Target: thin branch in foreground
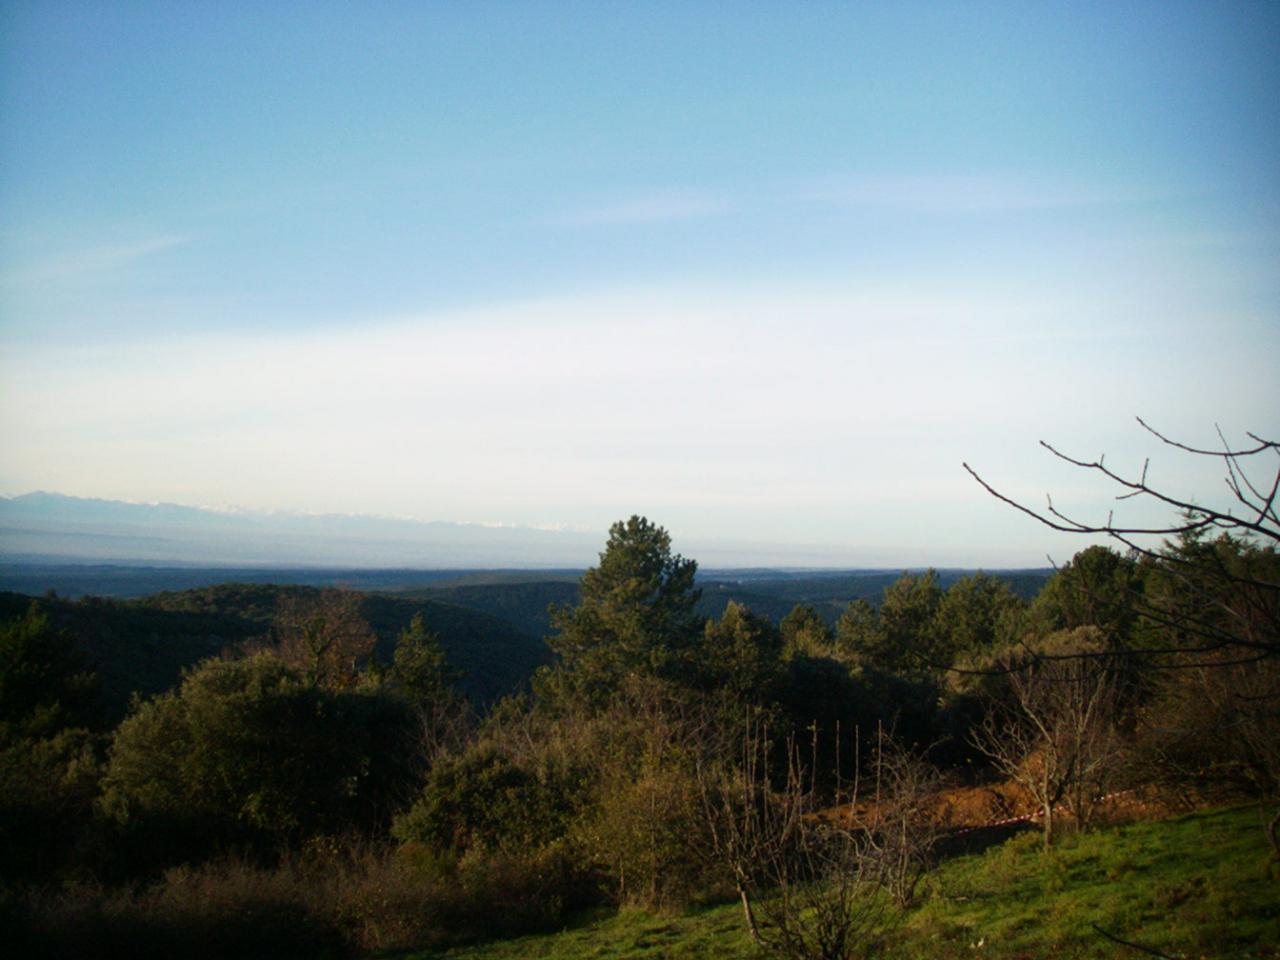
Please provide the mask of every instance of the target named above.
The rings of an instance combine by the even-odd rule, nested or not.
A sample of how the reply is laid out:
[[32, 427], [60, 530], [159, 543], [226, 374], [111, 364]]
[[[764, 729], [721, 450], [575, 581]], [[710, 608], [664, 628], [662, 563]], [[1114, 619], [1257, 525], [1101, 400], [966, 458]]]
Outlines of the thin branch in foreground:
[[1166, 954], [1148, 946], [1126, 940], [1106, 931], [1095, 923], [1090, 923], [1091, 928], [1107, 939], [1115, 943], [1164, 960], [1180, 960], [1175, 956]]

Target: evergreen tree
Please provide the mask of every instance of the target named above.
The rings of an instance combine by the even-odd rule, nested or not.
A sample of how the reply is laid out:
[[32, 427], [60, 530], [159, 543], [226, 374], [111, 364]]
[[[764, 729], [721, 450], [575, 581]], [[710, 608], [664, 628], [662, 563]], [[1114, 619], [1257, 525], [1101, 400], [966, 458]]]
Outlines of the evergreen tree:
[[708, 620], [705, 627], [702, 654], [704, 681], [713, 688], [727, 691], [747, 702], [766, 703], [776, 696], [781, 676], [782, 636], [778, 628], [766, 617], [754, 614], [746, 607], [730, 600], [720, 621]]
[[92, 726], [97, 717], [97, 685], [95, 676], [88, 670], [70, 635], [52, 626], [47, 616], [33, 600], [25, 615], [0, 625], [0, 745], [24, 737], [47, 738], [68, 727]]
[[449, 667], [439, 637], [425, 627], [422, 614], [414, 614], [409, 626], [402, 631], [398, 638], [388, 679], [392, 687], [416, 708], [452, 699], [455, 695], [452, 687], [460, 675]]
[[935, 571], [931, 569], [921, 576], [904, 572], [893, 584], [885, 588], [879, 609], [874, 611], [861, 599], [851, 602], [837, 625], [837, 638], [844, 651], [866, 665], [893, 672], [902, 672], [934, 665], [933, 623], [942, 595]]
[[552, 609], [552, 621], [557, 633], [549, 642], [564, 671], [574, 675], [577, 685], [587, 683], [601, 693], [613, 687], [628, 672], [670, 677], [684, 672], [702, 625], [694, 610], [701, 592], [695, 587], [696, 562], [672, 553], [669, 533], [642, 517], [633, 516], [627, 521], [614, 523], [598, 565], [588, 570], [581, 580], [579, 605]]
[[1026, 606], [1002, 579], [980, 572], [959, 579], [948, 588], [939, 602], [932, 629], [934, 652], [939, 662], [950, 663], [959, 655], [984, 655], [1017, 639]]
[[799, 603], [781, 620], [779, 627], [788, 656], [803, 655], [816, 656], [829, 655], [831, 651], [831, 631], [819, 613], [811, 605]]
[[1124, 556], [1105, 546], [1091, 546], [1079, 552], [1047, 582], [1031, 606], [1029, 619], [1038, 634], [1089, 626], [1100, 628], [1112, 650], [1129, 647], [1143, 593], [1142, 572], [1134, 558]]

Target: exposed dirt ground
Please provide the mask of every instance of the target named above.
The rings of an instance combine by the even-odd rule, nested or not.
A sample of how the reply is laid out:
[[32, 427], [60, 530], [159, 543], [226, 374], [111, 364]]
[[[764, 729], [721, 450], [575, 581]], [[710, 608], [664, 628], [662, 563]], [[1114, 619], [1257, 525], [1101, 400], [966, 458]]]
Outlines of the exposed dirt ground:
[[[956, 832], [1001, 825], [1020, 820], [1034, 821], [1039, 815], [1038, 807], [1023, 788], [1011, 781], [951, 788], [932, 795], [926, 801], [933, 824]], [[1116, 821], [1161, 818], [1196, 806], [1198, 798], [1176, 796], [1150, 786], [1114, 793], [1099, 804], [1094, 817], [1101, 821]], [[874, 798], [827, 808], [819, 815], [824, 819], [846, 823], [866, 823], [875, 819], [877, 808]]]

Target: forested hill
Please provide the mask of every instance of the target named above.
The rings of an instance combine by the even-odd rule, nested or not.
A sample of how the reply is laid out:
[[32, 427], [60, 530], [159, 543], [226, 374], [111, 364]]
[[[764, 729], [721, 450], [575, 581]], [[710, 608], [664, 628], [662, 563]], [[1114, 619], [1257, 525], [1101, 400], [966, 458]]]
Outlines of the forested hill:
[[[788, 573], [777, 571], [744, 571], [716, 570], [699, 577], [698, 584], [702, 592], [696, 611], [705, 618], [720, 619], [731, 600], [779, 623], [798, 603], [810, 604], [828, 623], [833, 625], [851, 601], [861, 599], [877, 606], [885, 590], [901, 576], [901, 571], [882, 570]], [[419, 588], [400, 592], [396, 596], [433, 600], [459, 605], [499, 617], [521, 631], [536, 636], [546, 636], [551, 630], [548, 605], [571, 606], [578, 602], [578, 578], [562, 572], [539, 580], [533, 572], [504, 576], [492, 574], [474, 575], [435, 582]], [[1024, 600], [1034, 598], [1053, 571], [1035, 569], [990, 572]], [[975, 570], [938, 570], [938, 584], [944, 589]]]
[[[118, 719], [134, 692], [146, 697], [173, 687], [184, 668], [266, 634], [281, 597], [318, 595], [317, 588], [250, 584], [227, 584], [200, 589], [162, 593], [134, 600], [106, 600], [90, 597], [74, 602], [51, 597], [35, 599], [27, 595], [0, 591], [0, 620], [19, 616], [34, 602], [77, 639], [98, 676], [107, 708]], [[388, 660], [399, 632], [419, 613], [427, 629], [438, 635], [452, 667], [462, 672], [461, 689], [476, 704], [486, 704], [519, 687], [550, 655], [543, 640], [483, 612], [433, 600], [364, 594], [359, 610], [377, 635], [380, 658]]]
[[[282, 597], [318, 595], [315, 586], [233, 583], [124, 599], [83, 598], [76, 602], [51, 596], [36, 600], [58, 624], [73, 632], [99, 677], [110, 712], [119, 718], [133, 692], [145, 697], [172, 688], [186, 666], [266, 635]], [[437, 633], [453, 667], [462, 673], [461, 689], [477, 705], [489, 704], [524, 683], [551, 656], [544, 639], [551, 631], [549, 605], [572, 606], [578, 602], [578, 579], [566, 570], [541, 573], [474, 572], [460, 576], [431, 578], [412, 589], [391, 590], [361, 594], [360, 612], [377, 634], [381, 659], [388, 660], [399, 632], [420, 612], [427, 629]], [[851, 600], [863, 599], [875, 604], [900, 574], [884, 571], [799, 574], [718, 571], [700, 580], [702, 598], [697, 607], [699, 616], [718, 620], [731, 600], [778, 622], [798, 603], [808, 603], [832, 624]], [[998, 575], [1023, 596], [1033, 595], [1046, 578], [1048, 571], [1012, 571]], [[21, 615], [34, 599], [28, 595], [0, 591], [0, 618]], [[940, 571], [939, 585], [954, 583], [964, 571]]]
[[[208, 595], [208, 585], [240, 583], [239, 591], [297, 586], [336, 587], [403, 599], [455, 605], [495, 617], [519, 633], [538, 638], [550, 633], [549, 605], [571, 606], [577, 602], [580, 570], [472, 570], [152, 567], [114, 564], [101, 565], [24, 563], [0, 564], [0, 588], [38, 596], [52, 589], [64, 596], [98, 596], [139, 599], [146, 606], [157, 595]], [[698, 582], [703, 594], [697, 610], [703, 617], [718, 619], [731, 600], [778, 622], [798, 603], [810, 604], [831, 625], [853, 599], [863, 599], [875, 606], [902, 571], [885, 569], [809, 571], [711, 569], [699, 573]], [[1049, 569], [990, 571], [1026, 601], [1032, 599], [1053, 571]], [[938, 582], [944, 589], [973, 570], [945, 569], [938, 571]]]

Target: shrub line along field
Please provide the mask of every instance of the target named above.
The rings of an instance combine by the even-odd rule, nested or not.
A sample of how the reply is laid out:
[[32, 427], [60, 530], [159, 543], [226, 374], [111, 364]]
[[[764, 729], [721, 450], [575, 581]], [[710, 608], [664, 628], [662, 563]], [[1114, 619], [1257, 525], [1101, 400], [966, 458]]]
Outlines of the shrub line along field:
[[[1108, 940], [1098, 929], [1172, 957], [1280, 958], [1280, 864], [1271, 862], [1259, 835], [1260, 813], [1255, 805], [1203, 809], [1159, 820], [1118, 823], [1092, 834], [1067, 837], [1054, 849], [1043, 851], [1033, 830], [1022, 830], [1002, 844], [944, 861], [929, 878], [919, 905], [904, 912], [884, 954], [887, 960], [947, 960], [973, 957], [1076, 960], [1144, 955]], [[669, 913], [633, 909], [583, 914], [560, 932], [433, 952], [402, 954], [406, 960], [477, 960], [633, 958], [736, 958], [755, 954], [736, 902]]]

